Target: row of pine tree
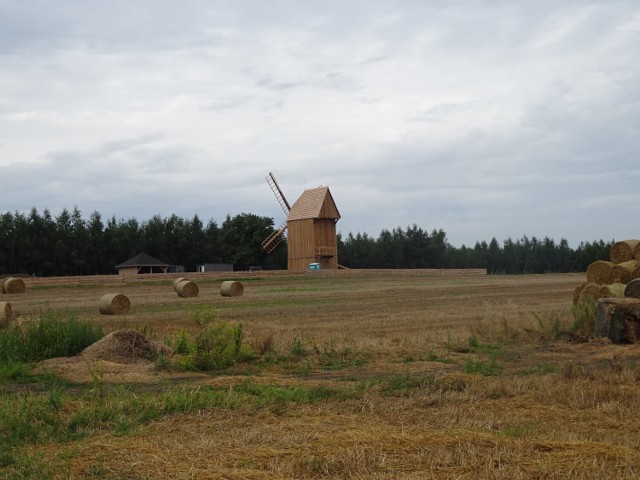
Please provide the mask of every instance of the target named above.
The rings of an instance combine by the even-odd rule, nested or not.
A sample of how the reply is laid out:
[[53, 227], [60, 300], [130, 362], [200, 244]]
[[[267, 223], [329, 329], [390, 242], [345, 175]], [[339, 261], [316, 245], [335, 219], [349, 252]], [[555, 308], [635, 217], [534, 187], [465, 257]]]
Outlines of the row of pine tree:
[[[274, 229], [273, 219], [245, 213], [229, 216], [219, 225], [212, 219], [205, 223], [196, 215], [190, 219], [172, 215], [168, 217], [154, 216], [147, 220], [107, 218], [106, 223], [96, 210], [86, 219], [78, 209], [64, 209], [54, 217], [47, 208], [42, 213], [33, 207], [28, 214], [7, 212], [0, 215], [0, 274], [23, 274], [43, 276], [114, 274], [116, 265], [142, 252], [173, 265], [182, 265], [189, 271], [199, 263], [233, 263], [236, 270], [245, 269], [252, 265], [260, 265], [267, 269], [286, 269], [286, 242], [270, 255], [266, 255], [259, 246]], [[583, 272], [592, 261], [607, 258], [613, 241], [584, 242], [573, 250], [564, 238], [558, 243], [549, 238], [523, 237], [517, 240], [507, 239], [500, 245], [497, 240], [477, 242], [473, 247], [450, 245], [443, 230], [427, 231], [414, 225], [382, 231], [376, 239], [366, 234], [338, 235], [338, 258], [340, 263], [350, 268], [486, 268], [490, 274], [504, 273], [511, 274], [565, 272]]]

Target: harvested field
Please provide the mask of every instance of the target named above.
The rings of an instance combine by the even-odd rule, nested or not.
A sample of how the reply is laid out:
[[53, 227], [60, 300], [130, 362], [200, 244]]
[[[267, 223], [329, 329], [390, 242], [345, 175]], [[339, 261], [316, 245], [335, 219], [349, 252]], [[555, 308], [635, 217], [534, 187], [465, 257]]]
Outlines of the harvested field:
[[[11, 299], [14, 312], [24, 322], [44, 308], [74, 309], [82, 319], [101, 326], [105, 332], [136, 331], [159, 343], [198, 328], [192, 317], [195, 306], [214, 307], [219, 320], [243, 325], [246, 340], [265, 354], [261, 359], [231, 367], [219, 375], [155, 370], [152, 345], [130, 332], [124, 341], [138, 352], [135, 363], [116, 368], [118, 356], [94, 355], [82, 370], [76, 360], [73, 381], [58, 411], [63, 425], [78, 423], [83, 416], [100, 408], [102, 423], [81, 425], [82, 437], [33, 442], [20, 447], [21, 455], [31, 458], [30, 472], [41, 470], [41, 478], [226, 478], [279, 479], [346, 478], [406, 479], [431, 478], [587, 478], [592, 479], [637, 478], [640, 474], [640, 443], [635, 416], [640, 407], [640, 346], [614, 345], [607, 341], [559, 334], [556, 325], [572, 325], [572, 293], [585, 274], [518, 276], [446, 275], [415, 271], [339, 271], [328, 274], [272, 275], [249, 274], [232, 278], [244, 284], [243, 296], [223, 299], [218, 292], [223, 278], [198, 278], [201, 294], [187, 303], [168, 287], [174, 279], [120, 283], [118, 288], [132, 300], [130, 314], [114, 321], [95, 312], [95, 299], [113, 289], [113, 284], [99, 282], [74, 285], [30, 285], [26, 292]], [[12, 412], [28, 388], [40, 393], [44, 402], [53, 402], [51, 393], [39, 385], [0, 385], [0, 401]], [[42, 364], [61, 374], [66, 369], [54, 367], [71, 359], [54, 360]], [[8, 467], [23, 474], [18, 460]]]

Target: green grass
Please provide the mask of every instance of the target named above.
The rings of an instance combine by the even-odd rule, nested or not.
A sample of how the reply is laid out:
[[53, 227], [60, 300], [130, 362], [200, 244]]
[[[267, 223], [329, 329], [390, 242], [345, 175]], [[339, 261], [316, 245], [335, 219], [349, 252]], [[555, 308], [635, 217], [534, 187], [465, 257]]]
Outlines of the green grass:
[[470, 374], [477, 374], [487, 376], [496, 376], [500, 371], [500, 366], [498, 365], [496, 355], [492, 355], [489, 361], [479, 360], [475, 360], [469, 356], [464, 366], [464, 372]]
[[7, 329], [0, 331], [0, 380], [15, 380], [25, 376], [25, 364], [51, 358], [73, 356], [104, 336], [101, 329], [79, 321], [75, 312], [65, 311], [45, 310], [32, 320], [22, 324], [13, 324]]

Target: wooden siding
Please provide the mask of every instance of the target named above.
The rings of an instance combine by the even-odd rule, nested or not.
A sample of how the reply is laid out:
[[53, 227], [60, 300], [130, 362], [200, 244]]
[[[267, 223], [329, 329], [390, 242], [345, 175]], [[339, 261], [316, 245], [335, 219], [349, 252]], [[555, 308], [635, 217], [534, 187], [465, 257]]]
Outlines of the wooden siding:
[[139, 267], [135, 266], [131, 266], [127, 267], [122, 267], [118, 268], [118, 274], [121, 275], [134, 275], [138, 273], [138, 271]]
[[288, 270], [307, 270], [309, 263], [319, 262], [322, 269], [333, 269], [338, 268], [336, 226], [334, 219], [302, 219], [288, 222]]

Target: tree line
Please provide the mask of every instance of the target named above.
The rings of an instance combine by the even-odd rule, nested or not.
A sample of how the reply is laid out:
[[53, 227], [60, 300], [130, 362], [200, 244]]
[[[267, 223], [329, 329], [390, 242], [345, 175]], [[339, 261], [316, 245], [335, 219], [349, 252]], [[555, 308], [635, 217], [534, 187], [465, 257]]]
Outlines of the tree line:
[[117, 220], [114, 216], [104, 222], [100, 213], [95, 211], [85, 220], [77, 207], [72, 210], [64, 209], [54, 218], [47, 208], [41, 213], [33, 207], [28, 214], [7, 212], [0, 215], [0, 274], [19, 273], [40, 276], [89, 275], [115, 273], [115, 266], [136, 255], [143, 252], [169, 264], [185, 266], [186, 270], [194, 270], [197, 263], [231, 263], [241, 270], [251, 265], [263, 265], [267, 268], [286, 268], [286, 251], [281, 250], [269, 256], [262, 252], [260, 244], [273, 230], [273, 219], [245, 213], [226, 218], [220, 226], [211, 219], [205, 224], [196, 214], [191, 220], [174, 215], [164, 218], [158, 215], [140, 223], [134, 218]]
[[[54, 217], [47, 208], [42, 213], [33, 207], [28, 213], [8, 212], [0, 214], [0, 274], [26, 274], [40, 276], [115, 274], [115, 265], [143, 252], [172, 265], [182, 265], [190, 272], [198, 263], [232, 263], [237, 271], [258, 264], [266, 269], [284, 269], [287, 263], [286, 242], [269, 255], [262, 251], [260, 244], [274, 229], [274, 219], [247, 213], [229, 216], [219, 225], [214, 220], [202, 221], [197, 214], [190, 219], [172, 215], [164, 218], [158, 215], [146, 220], [108, 218], [105, 222], [96, 210], [86, 220], [76, 206], [72, 210], [64, 209]], [[405, 228], [397, 227], [390, 231], [385, 228], [376, 239], [365, 233], [338, 235], [338, 258], [340, 263], [350, 268], [486, 268], [489, 274], [510, 274], [585, 271], [589, 264], [598, 259], [607, 259], [613, 241], [584, 242], [572, 250], [564, 238], [558, 243], [549, 238], [523, 237], [514, 241], [509, 238], [500, 245], [497, 240], [477, 242], [473, 247], [454, 247], [447, 241], [446, 234], [442, 229], [429, 232], [413, 224]]]

